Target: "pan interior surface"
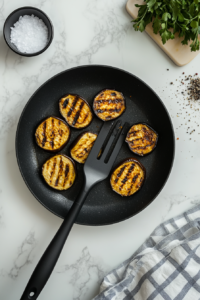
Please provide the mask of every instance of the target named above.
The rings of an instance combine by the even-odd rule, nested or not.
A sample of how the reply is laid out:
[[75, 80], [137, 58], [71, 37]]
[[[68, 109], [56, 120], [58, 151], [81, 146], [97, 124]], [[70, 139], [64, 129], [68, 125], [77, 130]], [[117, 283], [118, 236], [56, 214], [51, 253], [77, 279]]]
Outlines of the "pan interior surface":
[[[63, 191], [58, 191], [53, 189], [46, 184], [43, 179], [41, 173], [42, 166], [46, 160], [55, 155], [38, 147], [35, 141], [35, 131], [38, 125], [46, 118], [50, 116], [55, 116], [62, 118], [59, 111], [59, 99], [64, 95], [68, 93], [78, 94], [88, 101], [92, 108], [93, 100], [97, 93], [104, 89], [115, 89], [123, 93], [126, 101], [126, 110], [119, 118], [127, 122], [131, 125], [141, 122], [149, 125], [158, 133], [159, 137], [157, 146], [153, 152], [144, 157], [140, 157], [131, 152], [125, 141], [112, 169], [123, 160], [130, 157], [136, 158], [143, 164], [146, 169], [146, 179], [144, 185], [138, 193], [128, 197], [122, 197], [111, 190], [109, 178], [98, 184], [91, 190], [81, 211], [77, 219], [76, 223], [88, 225], [102, 225], [115, 223], [126, 219], [138, 213], [153, 201], [165, 184], [170, 173], [173, 164], [175, 143], [173, 127], [168, 112], [160, 99], [151, 88], [138, 78], [131, 74], [122, 70], [106, 66], [94, 66], [83, 66], [67, 70], [53, 77], [40, 87], [29, 100], [22, 113], [18, 126], [16, 138], [16, 153], [19, 166], [22, 175], [28, 187], [37, 200], [49, 210], [62, 218], [64, 218], [77, 195], [81, 187], [83, 180], [83, 166], [77, 163], [77, 177], [74, 184], [69, 190]], [[70, 146], [77, 136], [87, 130], [98, 134], [103, 122], [95, 116], [92, 122], [87, 128], [79, 130], [71, 128], [71, 138], [67, 145], [59, 152], [69, 156], [69, 150]]]

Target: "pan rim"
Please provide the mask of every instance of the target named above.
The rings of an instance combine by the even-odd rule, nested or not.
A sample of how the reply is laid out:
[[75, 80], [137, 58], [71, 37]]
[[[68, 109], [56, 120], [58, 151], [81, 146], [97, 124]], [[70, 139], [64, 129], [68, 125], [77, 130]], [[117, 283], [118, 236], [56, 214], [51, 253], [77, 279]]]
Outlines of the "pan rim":
[[[135, 213], [135, 212], [127, 217], [125, 217], [117, 221], [113, 221], [104, 223], [96, 224], [89, 224], [85, 222], [80, 222], [76, 221], [75, 223], [80, 225], [95, 226], [102, 226], [116, 224], [123, 221], [127, 220], [138, 214], [142, 211], [154, 201], [160, 193], [166, 184], [171, 173], [173, 167], [175, 155], [175, 134], [173, 124], [169, 113], [165, 105], [161, 99], [155, 91], [145, 82], [137, 76], [123, 69], [107, 65], [95, 64], [88, 65], [82, 65], [70, 68], [60, 72], [53, 76], [47, 80], [41, 85], [36, 90], [29, 99], [25, 105], [21, 113], [17, 126], [16, 130], [15, 143], [15, 153], [17, 161], [18, 166], [22, 177], [26, 185], [31, 193], [37, 200], [41, 204], [48, 210], [55, 215], [62, 219], [64, 218], [45, 205], [34, 192], [30, 187], [26, 179], [20, 164], [18, 148], [17, 144], [18, 140], [20, 124], [25, 112], [27, 107], [33, 98], [37, 93], [40, 89], [53, 79], [62, 74], [74, 70], [78, 69], [91, 68], [96, 68], [98, 67], [103, 68], [107, 68], [111, 69], [125, 73], [130, 76], [134, 77], [148, 87], [159, 100], [161, 103], [168, 117], [170, 125], [171, 124], [173, 145], [172, 146], [173, 150], [171, 164], [167, 175], [162, 186], [156, 194], [147, 205], [144, 206]], [[68, 200], [73, 203], [69, 198]]]

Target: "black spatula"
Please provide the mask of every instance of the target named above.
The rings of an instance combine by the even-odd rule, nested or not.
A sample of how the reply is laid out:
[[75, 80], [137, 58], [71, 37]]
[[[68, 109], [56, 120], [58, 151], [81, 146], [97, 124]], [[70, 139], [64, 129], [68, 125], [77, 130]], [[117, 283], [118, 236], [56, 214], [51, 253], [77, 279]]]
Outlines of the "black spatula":
[[37, 299], [48, 279], [57, 261], [69, 233], [90, 189], [97, 183], [107, 178], [119, 151], [123, 143], [127, 129], [127, 123], [123, 124], [121, 120], [113, 122], [105, 122], [86, 161], [83, 169], [84, 171], [84, 184], [76, 200], [71, 207], [65, 219], [51, 242], [38, 263], [27, 285], [21, 298], [21, 300], [26, 300], [30, 299], [34, 300]]

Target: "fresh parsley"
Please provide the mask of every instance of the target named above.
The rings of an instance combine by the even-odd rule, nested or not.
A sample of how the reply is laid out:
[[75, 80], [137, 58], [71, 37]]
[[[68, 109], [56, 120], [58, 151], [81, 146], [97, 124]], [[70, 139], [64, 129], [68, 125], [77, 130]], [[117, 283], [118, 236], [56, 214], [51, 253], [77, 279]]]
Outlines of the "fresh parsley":
[[163, 0], [145, 0], [145, 4], [141, 5], [137, 4], [134, 6], [139, 7], [138, 15], [136, 19], [132, 21], [134, 24], [133, 26], [135, 30], [143, 32], [148, 24], [152, 21], [153, 30], [155, 34], [159, 33], [162, 39], [163, 45], [170, 39], [174, 39], [175, 33], [179, 33], [179, 37], [183, 37], [182, 44], [184, 45], [191, 41], [190, 48], [191, 46], [191, 51], [195, 51], [199, 50], [199, 43], [198, 34], [200, 34], [200, 0], [169, 0], [171, 1]]

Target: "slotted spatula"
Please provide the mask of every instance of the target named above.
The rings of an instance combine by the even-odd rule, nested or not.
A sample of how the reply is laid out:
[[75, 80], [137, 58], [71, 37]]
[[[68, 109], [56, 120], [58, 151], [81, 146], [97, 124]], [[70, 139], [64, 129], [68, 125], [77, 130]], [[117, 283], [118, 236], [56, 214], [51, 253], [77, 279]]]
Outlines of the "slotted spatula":
[[121, 120], [113, 122], [105, 122], [86, 161], [84, 165], [84, 183], [76, 200], [71, 207], [67, 215], [59, 229], [44, 253], [37, 265], [27, 285], [21, 298], [21, 300], [37, 299], [52, 272], [64, 245], [69, 233], [90, 189], [97, 183], [107, 178], [123, 143], [127, 129], [127, 123], [123, 124]]

